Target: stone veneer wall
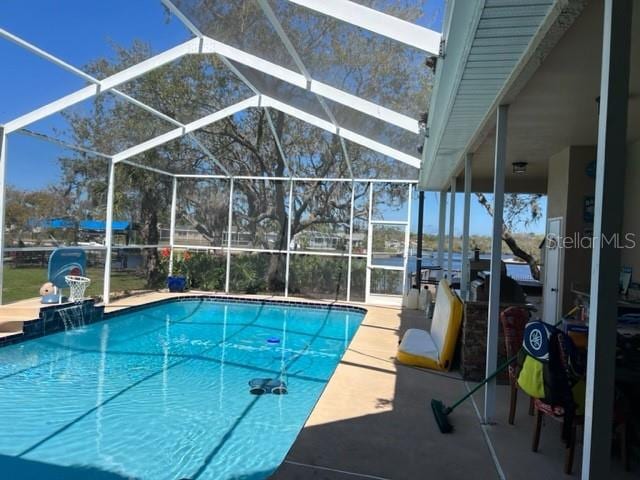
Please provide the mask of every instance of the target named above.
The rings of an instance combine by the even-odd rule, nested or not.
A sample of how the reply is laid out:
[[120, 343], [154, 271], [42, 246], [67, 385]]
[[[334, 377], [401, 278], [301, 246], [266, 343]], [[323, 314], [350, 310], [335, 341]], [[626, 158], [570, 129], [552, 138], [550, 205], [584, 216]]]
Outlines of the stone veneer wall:
[[[487, 348], [486, 344], [488, 311], [488, 302], [465, 302], [464, 309], [464, 313], [461, 337], [460, 368], [463, 378], [470, 381], [482, 381], [485, 377], [486, 354]], [[507, 359], [502, 328], [500, 325], [499, 332], [498, 365], [500, 365]], [[508, 374], [506, 371], [498, 376], [498, 383], [508, 383]], [[505, 308], [509, 305], [505, 305], [500, 308]]]
[[[66, 303], [59, 305], [51, 305], [40, 308], [39, 318], [31, 321], [25, 321], [23, 325], [23, 333], [18, 335], [11, 336], [0, 339], [0, 347], [21, 342], [65, 330], [64, 322], [60, 314], [59, 310], [72, 306], [73, 304]], [[103, 320], [104, 309], [103, 305], [96, 306], [94, 299], [87, 299], [78, 304], [82, 309], [83, 319], [86, 325]]]

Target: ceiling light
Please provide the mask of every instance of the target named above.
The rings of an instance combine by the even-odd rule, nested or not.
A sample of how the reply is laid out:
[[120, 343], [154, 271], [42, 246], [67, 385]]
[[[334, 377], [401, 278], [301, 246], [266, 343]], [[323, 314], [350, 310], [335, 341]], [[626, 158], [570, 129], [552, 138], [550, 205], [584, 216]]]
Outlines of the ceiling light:
[[519, 162], [513, 162], [512, 165], [513, 169], [513, 173], [517, 175], [521, 175], [526, 174], [527, 168], [528, 163], [526, 162], [521, 161]]

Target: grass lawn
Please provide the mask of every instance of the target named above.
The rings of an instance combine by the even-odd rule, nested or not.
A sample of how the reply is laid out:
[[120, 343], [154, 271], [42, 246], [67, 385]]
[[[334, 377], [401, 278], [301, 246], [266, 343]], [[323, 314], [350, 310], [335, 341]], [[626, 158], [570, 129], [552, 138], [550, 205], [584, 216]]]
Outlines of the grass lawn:
[[[46, 268], [31, 267], [19, 268], [13, 268], [6, 265], [4, 270], [3, 293], [2, 300], [4, 304], [39, 296], [39, 290], [41, 286], [46, 280]], [[111, 278], [111, 291], [140, 290], [145, 288], [145, 279], [138, 276], [133, 272], [129, 271], [112, 271]], [[88, 268], [87, 276], [91, 279], [91, 283], [85, 294], [87, 296], [101, 296], [103, 292], [103, 269], [95, 268]], [[69, 294], [68, 290], [64, 293]]]

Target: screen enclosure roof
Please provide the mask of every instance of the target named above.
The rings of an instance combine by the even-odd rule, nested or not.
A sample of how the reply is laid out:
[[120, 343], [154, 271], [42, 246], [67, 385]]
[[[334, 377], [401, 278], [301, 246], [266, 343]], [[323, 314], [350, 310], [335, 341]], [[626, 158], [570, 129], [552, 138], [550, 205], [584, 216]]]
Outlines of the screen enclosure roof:
[[[248, 175], [247, 166], [238, 161], [240, 149], [256, 148], [256, 134], [281, 157], [286, 168], [280, 172], [264, 171], [264, 175], [293, 177], [366, 179], [371, 175], [370, 162], [388, 163], [389, 178], [417, 179], [424, 137], [418, 119], [428, 105], [432, 74], [425, 66], [425, 58], [439, 55], [441, 34], [413, 22], [421, 18], [421, 1], [273, 0], [160, 0], [152, 4], [184, 27], [184, 39], [156, 54], [150, 46], [136, 44], [129, 50], [120, 47], [118, 61], [89, 63], [77, 66], [68, 60], [73, 53], [48, 47], [45, 36], [36, 43], [0, 23], [0, 37], [75, 77], [77, 89], [14, 119], [0, 118], [5, 135], [16, 133], [56, 142], [84, 154], [133, 165], [170, 175], [228, 177]], [[318, 172], [313, 156], [322, 154], [317, 145], [338, 145], [334, 167]], [[91, 138], [59, 126], [86, 119], [95, 125]], [[175, 155], [191, 155], [189, 161], [175, 161]], [[144, 155], [153, 150], [164, 150], [166, 155]], [[210, 141], [206, 133], [217, 133], [215, 142]]]

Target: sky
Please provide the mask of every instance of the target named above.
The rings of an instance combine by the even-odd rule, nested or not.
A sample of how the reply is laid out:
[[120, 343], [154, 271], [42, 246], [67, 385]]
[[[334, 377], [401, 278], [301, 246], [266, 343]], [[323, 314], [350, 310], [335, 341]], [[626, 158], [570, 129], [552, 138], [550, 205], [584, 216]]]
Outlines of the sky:
[[[97, 0], [1, 0], [0, 5], [0, 27], [45, 50], [78, 68], [99, 57], [113, 58], [113, 44], [130, 45], [135, 38], [150, 42], [155, 54], [188, 40], [191, 36], [175, 18], [168, 19], [159, 0], [110, 0], [106, 2]], [[0, 124], [5, 122], [85, 86], [82, 79], [0, 37], [0, 56], [3, 66], [0, 82]], [[59, 176], [59, 170], [54, 158], [65, 150], [49, 143], [15, 134], [8, 139], [8, 181], [22, 188], [41, 188]], [[58, 114], [31, 125], [30, 129], [48, 133], [57, 126], [63, 125]]]
[[[490, 236], [492, 231], [492, 217], [488, 215], [484, 207], [480, 205], [474, 195], [472, 195], [470, 205], [470, 218], [469, 229], [471, 235], [483, 235]], [[424, 233], [432, 234], [436, 234], [438, 230], [439, 214], [439, 193], [433, 192], [425, 192], [424, 221]], [[463, 211], [464, 193], [457, 193], [455, 201], [454, 236], [462, 236], [463, 218]], [[528, 232], [539, 234], [543, 234], [545, 230], [545, 216], [539, 221], [525, 228], [523, 224], [514, 229], [517, 232]], [[412, 201], [412, 231], [417, 232], [418, 203], [417, 193]], [[541, 198], [540, 203], [542, 210], [546, 216], [547, 204], [546, 196]], [[446, 232], [449, 233], [449, 212], [447, 209], [446, 228]], [[487, 195], [488, 200], [492, 203], [492, 195]]]
[[[159, 0], [111, 0], [107, 2], [96, 0], [1, 0], [0, 5], [0, 27], [40, 47], [80, 69], [92, 60], [101, 57], [113, 57], [113, 44], [129, 46], [134, 39], [142, 39], [151, 45], [155, 54], [183, 42], [191, 37], [180, 22], [166, 14]], [[0, 124], [83, 87], [83, 80], [13, 44], [5, 39], [0, 39], [0, 56], [4, 70], [0, 78]], [[66, 151], [61, 147], [29, 137], [13, 134], [7, 142], [8, 159], [7, 174], [8, 182], [23, 189], [36, 189], [49, 185], [60, 176], [56, 159]], [[425, 1], [424, 14], [418, 23], [438, 31], [442, 29], [443, 13], [443, 0]], [[471, 217], [471, 233], [490, 235], [489, 217], [477, 202], [472, 202]], [[437, 195], [427, 192], [425, 206], [425, 231], [432, 233], [437, 229], [438, 218]], [[54, 115], [29, 127], [34, 130], [50, 133], [62, 124], [59, 115]], [[457, 195], [456, 230], [462, 225], [462, 195]], [[544, 222], [529, 229], [537, 232], [544, 231]], [[412, 216], [417, 219], [417, 202], [413, 201]]]

